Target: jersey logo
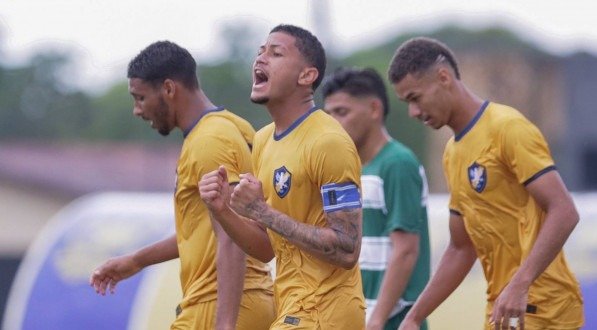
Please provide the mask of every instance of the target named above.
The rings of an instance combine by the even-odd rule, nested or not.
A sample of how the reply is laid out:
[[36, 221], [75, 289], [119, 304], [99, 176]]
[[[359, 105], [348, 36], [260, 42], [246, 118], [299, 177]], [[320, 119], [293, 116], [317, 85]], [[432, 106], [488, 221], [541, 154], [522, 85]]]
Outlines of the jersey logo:
[[273, 182], [274, 188], [277, 194], [280, 198], [284, 198], [288, 193], [290, 189], [291, 185], [291, 178], [292, 174], [287, 170], [285, 166], [282, 166], [274, 171]]
[[283, 323], [286, 324], [295, 325], [293, 326], [298, 326], [300, 322], [300, 318], [288, 315], [285, 318]]
[[479, 193], [483, 191], [486, 185], [487, 177], [486, 168], [478, 163], [474, 162], [468, 169], [468, 177], [472, 188]]

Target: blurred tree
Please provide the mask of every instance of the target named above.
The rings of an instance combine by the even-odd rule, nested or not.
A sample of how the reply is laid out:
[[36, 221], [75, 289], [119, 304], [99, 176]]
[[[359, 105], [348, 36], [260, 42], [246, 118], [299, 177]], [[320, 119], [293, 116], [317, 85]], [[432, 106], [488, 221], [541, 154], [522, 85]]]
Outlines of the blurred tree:
[[72, 91], [67, 88], [61, 79], [61, 70], [71, 62], [68, 55], [55, 53], [37, 54], [28, 66], [17, 68], [5, 68], [0, 76], [0, 109], [0, 138], [14, 137], [19, 138], [55, 138], [59, 139], [79, 137], [89, 125], [90, 121], [89, 110], [90, 99], [87, 95], [79, 91]]
[[[12, 138], [117, 140], [178, 141], [179, 135], [163, 139], [146, 124], [132, 115], [132, 100], [128, 94], [125, 78], [100, 96], [94, 96], [68, 88], [64, 82], [69, 76], [65, 70], [72, 62], [68, 53], [41, 53], [34, 57], [28, 65], [16, 68], [0, 67], [0, 139]], [[222, 46], [225, 50], [221, 61], [209, 64], [199, 63], [199, 74], [202, 86], [214, 103], [225, 107], [247, 119], [258, 129], [272, 121], [263, 106], [252, 104], [249, 99], [252, 82], [251, 66], [258, 46], [266, 31], [252, 22], [245, 22], [241, 20], [223, 26], [221, 34]], [[480, 31], [472, 31], [454, 27], [447, 27], [429, 34], [444, 41], [457, 51], [464, 48], [480, 51], [517, 49], [531, 55], [541, 51], [523, 42], [514, 34], [504, 29], [492, 28]], [[415, 34], [409, 33], [400, 35], [382, 44], [355, 52], [343, 58], [329, 57], [327, 73], [342, 65], [376, 68], [384, 77], [389, 62], [397, 46]], [[410, 146], [423, 161], [426, 147], [426, 132], [421, 125], [408, 118], [405, 105], [397, 100], [389, 84], [391, 111], [386, 124], [393, 136]], [[323, 105], [320, 94], [316, 92], [316, 104]]]
[[260, 40], [263, 39], [264, 31], [250, 21], [245, 21], [236, 19], [232, 22], [226, 23], [225, 22], [220, 33], [220, 37], [223, 41], [223, 45], [226, 50], [227, 55], [225, 59], [227, 62], [231, 62], [248, 67], [252, 65]]
[[147, 123], [136, 117], [132, 114], [133, 99], [128, 92], [128, 83], [124, 81], [115, 85], [102, 95], [95, 98], [92, 103], [92, 124], [86, 137], [95, 140], [133, 140], [138, 141], [147, 140], [161, 142], [174, 142], [180, 135], [176, 133], [172, 134], [165, 139], [155, 132]]

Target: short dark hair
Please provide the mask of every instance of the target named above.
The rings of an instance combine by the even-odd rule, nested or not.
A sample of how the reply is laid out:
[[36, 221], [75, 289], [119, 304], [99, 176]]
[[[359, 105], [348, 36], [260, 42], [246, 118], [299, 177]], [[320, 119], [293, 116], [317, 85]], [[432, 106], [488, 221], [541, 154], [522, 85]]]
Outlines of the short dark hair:
[[326, 57], [324, 48], [318, 39], [310, 32], [302, 28], [293, 25], [281, 24], [272, 29], [269, 33], [280, 32], [288, 34], [296, 39], [295, 45], [301, 54], [307, 61], [311, 65], [317, 69], [319, 74], [318, 77], [313, 84], [313, 91], [319, 86], [325, 75], [326, 63]]
[[322, 88], [322, 93], [324, 98], [338, 92], [344, 92], [354, 97], [367, 96], [373, 96], [379, 98], [383, 106], [384, 119], [389, 111], [388, 98], [385, 84], [382, 78], [378, 72], [371, 68], [345, 68], [341, 67], [331, 75], [327, 77]]
[[407, 74], [417, 74], [422, 73], [438, 63], [447, 62], [454, 71], [457, 79], [460, 79], [459, 69], [452, 51], [446, 45], [439, 41], [431, 38], [423, 37], [417, 37], [406, 41], [397, 49], [390, 63], [388, 74], [389, 80], [393, 83], [399, 83]]
[[189, 52], [185, 49], [170, 41], [158, 41], [148, 46], [144, 49], [134, 58], [130, 62], [128, 66], [127, 78], [138, 78], [155, 85], [163, 83], [165, 79], [170, 79], [182, 82], [183, 85], [190, 89], [197, 89], [199, 85], [198, 79], [196, 74], [197, 66], [195, 61]]

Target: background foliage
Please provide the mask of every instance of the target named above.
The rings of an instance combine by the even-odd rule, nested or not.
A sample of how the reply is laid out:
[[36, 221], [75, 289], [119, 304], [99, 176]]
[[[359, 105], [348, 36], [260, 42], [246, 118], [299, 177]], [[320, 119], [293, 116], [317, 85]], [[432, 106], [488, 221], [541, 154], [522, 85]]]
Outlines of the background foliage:
[[[101, 94], [97, 95], [65, 85], [73, 59], [68, 52], [37, 54], [27, 65], [19, 67], [0, 65], [0, 141], [8, 139], [99, 141], [129, 141], [176, 142], [181, 138], [178, 133], [164, 139], [150, 129], [148, 125], [132, 115], [132, 102], [127, 90], [127, 82], [125, 77]], [[227, 56], [217, 63], [199, 63], [199, 74], [202, 86], [214, 103], [225, 106], [250, 121], [257, 129], [271, 121], [266, 110], [262, 107], [251, 103], [248, 99], [251, 86], [251, 65], [261, 36], [248, 24], [224, 27], [221, 40], [225, 41]], [[497, 47], [502, 49], [510, 47], [530, 53], [539, 51], [523, 42], [506, 30], [495, 28], [478, 31], [471, 31], [449, 26], [429, 34], [457, 49], [474, 47], [478, 49]], [[339, 57], [329, 57], [328, 73], [341, 66], [375, 67], [385, 78], [388, 63], [398, 45], [413, 34], [398, 35], [382, 44]], [[392, 89], [388, 87], [391, 103], [391, 112], [387, 120], [387, 126], [391, 135], [407, 144], [421, 157], [424, 153], [426, 133], [422, 126], [408, 118], [405, 106], [395, 98]], [[317, 93], [316, 102], [322, 105], [321, 97]]]

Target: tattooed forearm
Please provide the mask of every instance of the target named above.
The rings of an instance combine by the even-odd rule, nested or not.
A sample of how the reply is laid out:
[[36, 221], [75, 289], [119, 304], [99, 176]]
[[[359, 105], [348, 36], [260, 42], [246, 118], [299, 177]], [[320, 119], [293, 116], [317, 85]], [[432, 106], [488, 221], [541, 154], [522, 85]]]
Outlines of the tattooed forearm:
[[357, 260], [360, 252], [361, 236], [361, 209], [355, 209], [339, 211], [326, 214], [327, 227], [317, 227], [297, 222], [291, 218], [284, 214], [271, 209], [268, 209], [259, 216], [258, 221], [280, 235], [284, 237], [302, 250], [320, 258], [325, 261], [347, 268], [353, 267]]
[[361, 213], [359, 209], [359, 212], [351, 211], [353, 212], [345, 212], [341, 215], [340, 212], [330, 213], [328, 216], [328, 223], [331, 229], [335, 232], [338, 239], [338, 244], [341, 249], [348, 253], [354, 253], [358, 247], [360, 251], [361, 231]]
[[245, 209], [247, 213], [251, 215], [250, 218], [256, 220], [260, 218], [266, 213], [267, 207], [267, 206], [264, 201], [256, 199], [246, 205]]

